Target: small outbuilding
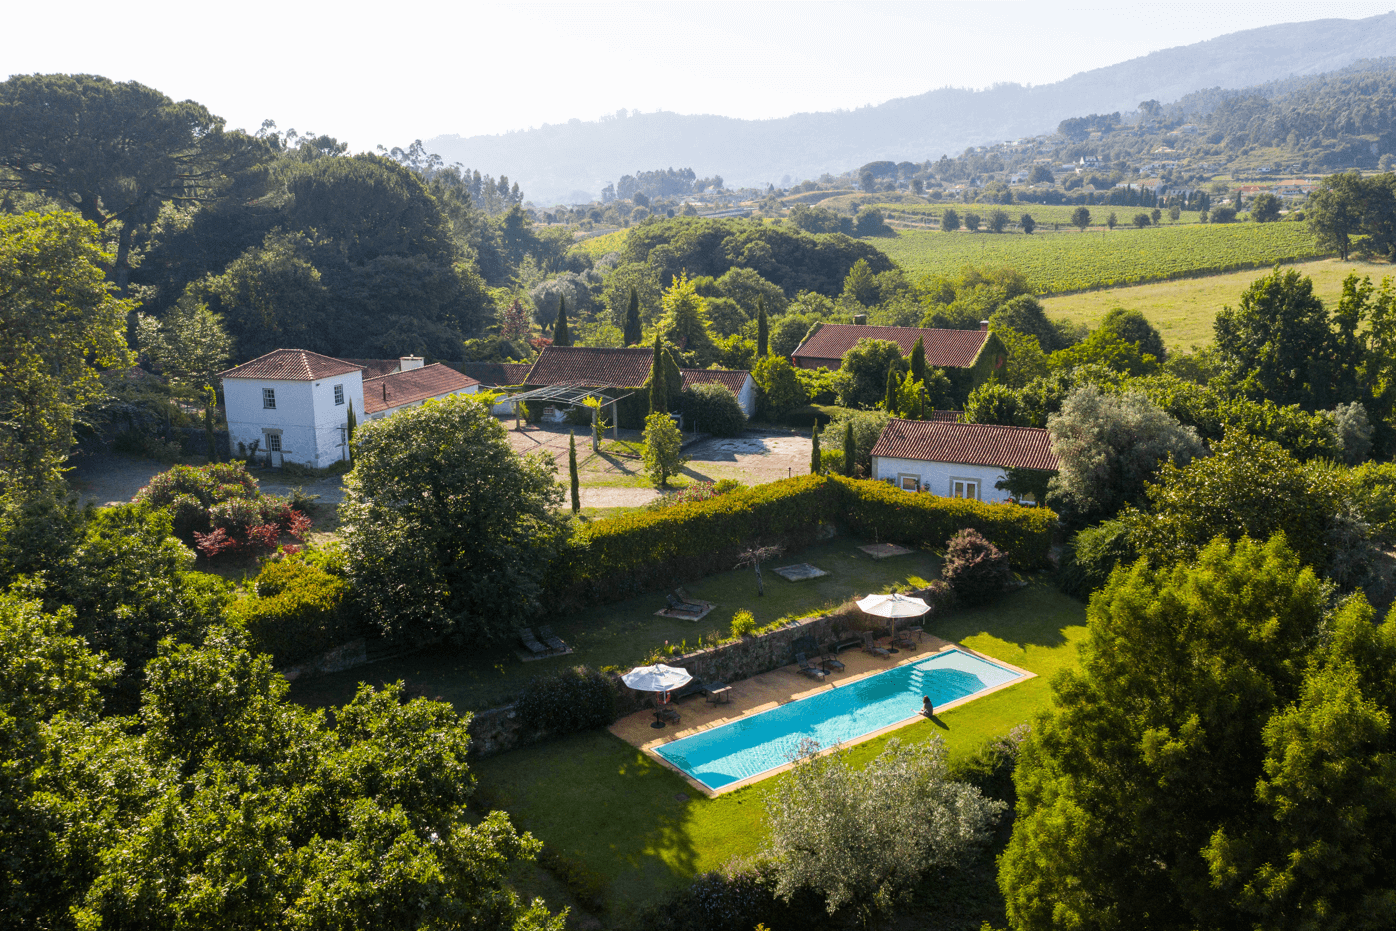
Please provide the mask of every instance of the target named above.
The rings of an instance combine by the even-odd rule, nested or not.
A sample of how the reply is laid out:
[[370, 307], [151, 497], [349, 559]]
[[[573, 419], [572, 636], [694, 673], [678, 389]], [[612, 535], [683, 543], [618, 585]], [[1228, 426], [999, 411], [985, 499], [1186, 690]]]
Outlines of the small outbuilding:
[[906, 491], [922, 491], [948, 497], [968, 498], [992, 503], [1009, 501], [1010, 493], [997, 487], [1011, 469], [1026, 469], [1050, 473], [1058, 470], [1058, 460], [1052, 450], [1050, 432], [1044, 429], [963, 423], [940, 420], [920, 421], [893, 419], [888, 423], [871, 452], [873, 478], [891, 482]]

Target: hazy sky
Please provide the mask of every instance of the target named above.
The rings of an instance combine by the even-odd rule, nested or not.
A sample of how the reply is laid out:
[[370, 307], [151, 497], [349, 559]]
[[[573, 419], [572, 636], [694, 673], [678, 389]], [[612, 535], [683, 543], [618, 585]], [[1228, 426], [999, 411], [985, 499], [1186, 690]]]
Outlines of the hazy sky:
[[4, 14], [7, 33], [28, 39], [4, 43], [3, 73], [84, 72], [148, 84], [177, 99], [197, 99], [234, 126], [254, 130], [268, 117], [284, 128], [332, 134], [359, 150], [445, 134], [493, 134], [629, 109], [764, 118], [805, 111], [860, 107], [945, 86], [983, 87], [998, 82], [1048, 83], [1090, 69], [1256, 26], [1332, 17], [1359, 18], [1388, 12], [1393, 2], [1164, 2], [694, 3], [311, 3], [294, 0], [223, 3], [74, 0], [60, 4], [16, 3]]

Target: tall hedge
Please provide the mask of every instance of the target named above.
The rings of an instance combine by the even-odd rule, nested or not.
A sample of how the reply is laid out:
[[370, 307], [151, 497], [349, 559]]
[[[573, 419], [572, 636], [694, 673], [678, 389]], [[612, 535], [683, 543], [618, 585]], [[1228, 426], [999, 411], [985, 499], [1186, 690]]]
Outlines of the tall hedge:
[[819, 538], [822, 525], [837, 524], [857, 536], [937, 549], [962, 529], [972, 528], [1010, 556], [1016, 566], [1032, 568], [1046, 565], [1055, 516], [1051, 511], [906, 492], [881, 482], [830, 476], [807, 475], [737, 490], [708, 500], [595, 521], [580, 529], [553, 569], [551, 592], [561, 607], [616, 600], [733, 568], [738, 550], [756, 543], [801, 547]]

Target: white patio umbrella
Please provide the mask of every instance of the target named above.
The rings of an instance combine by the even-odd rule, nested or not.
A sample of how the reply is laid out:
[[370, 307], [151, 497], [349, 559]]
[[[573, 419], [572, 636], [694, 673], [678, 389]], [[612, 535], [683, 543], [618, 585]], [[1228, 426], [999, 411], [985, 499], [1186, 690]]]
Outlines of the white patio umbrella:
[[859, 608], [867, 614], [895, 619], [900, 618], [920, 617], [929, 612], [930, 607], [923, 599], [894, 593], [889, 595], [870, 595], [857, 602]]
[[660, 664], [650, 666], [638, 667], [623, 675], [621, 680], [628, 686], [639, 691], [666, 692], [678, 688], [689, 682], [693, 678], [685, 669]]

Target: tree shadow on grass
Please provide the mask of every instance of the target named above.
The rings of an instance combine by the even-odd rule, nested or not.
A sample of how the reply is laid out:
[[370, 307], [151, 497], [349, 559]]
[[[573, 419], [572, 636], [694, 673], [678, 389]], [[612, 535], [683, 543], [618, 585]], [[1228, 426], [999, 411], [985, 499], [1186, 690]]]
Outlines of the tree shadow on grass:
[[1024, 650], [1030, 647], [1056, 648], [1065, 645], [1069, 639], [1065, 632], [1068, 627], [1085, 625], [1085, 605], [1062, 593], [1043, 578], [1031, 578], [1027, 586], [1005, 594], [987, 604], [957, 610], [935, 621], [932, 629], [939, 636], [958, 643], [979, 635], [987, 635], [1015, 645]]

